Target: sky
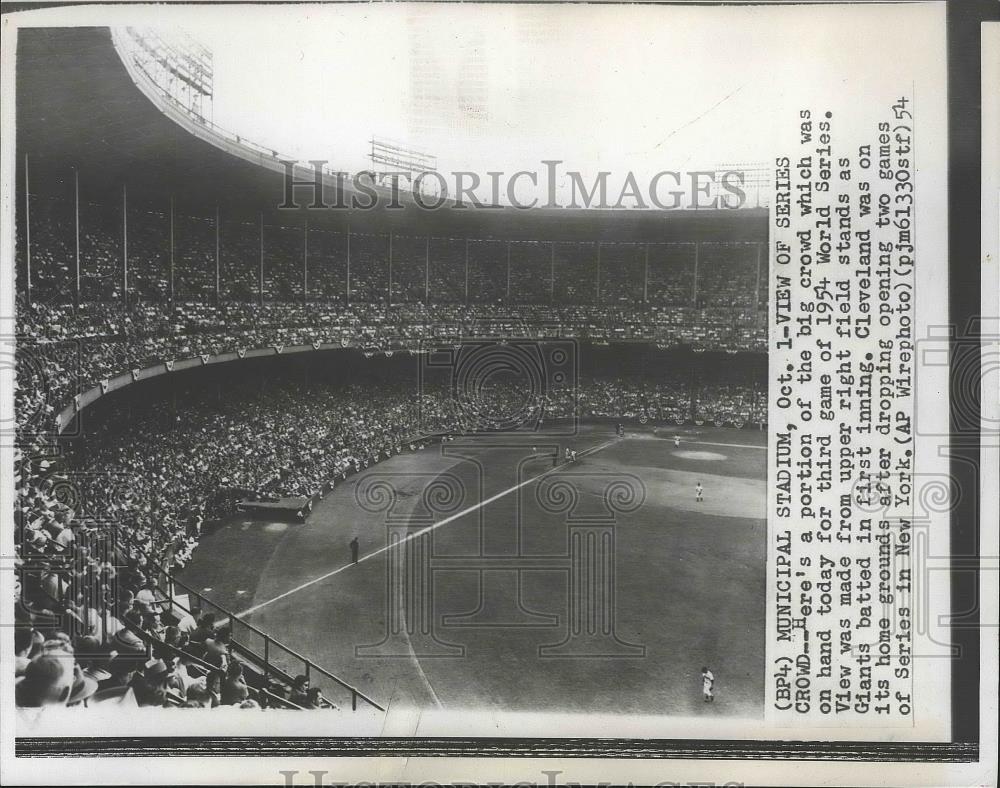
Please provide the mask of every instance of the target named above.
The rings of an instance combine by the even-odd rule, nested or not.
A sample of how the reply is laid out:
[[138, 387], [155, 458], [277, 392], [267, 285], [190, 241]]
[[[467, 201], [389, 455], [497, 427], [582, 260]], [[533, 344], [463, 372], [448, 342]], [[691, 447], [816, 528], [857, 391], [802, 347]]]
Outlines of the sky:
[[[258, 29], [197, 30], [194, 34], [214, 52], [216, 76], [215, 122], [257, 134], [285, 152], [344, 161], [346, 170], [363, 166], [372, 134], [407, 142], [438, 157], [440, 166], [483, 170], [517, 168], [554, 157], [584, 167], [616, 168], [629, 161], [669, 169], [722, 158], [762, 157], [766, 150], [761, 124], [751, 124], [738, 142], [730, 136], [738, 114], [757, 114], [746, 82], [768, 65], [764, 31], [739, 36], [736, 46], [722, 47], [717, 26], [700, 16], [681, 21], [669, 9], [510, 5], [401, 5], [328, 7]], [[446, 105], [437, 119], [424, 116], [434, 109], [414, 101], [413, 71], [421, 68], [439, 78], [428, 90], [439, 90], [445, 102], [460, 103], [464, 86], [473, 105], [480, 99], [488, 111], [487, 121], [461, 126], [462, 113]], [[460, 84], [473, 65], [478, 65], [481, 86]]]
[[818, 96], [887, 96], [912, 83], [920, 42], [886, 36], [878, 6], [829, 8], [725, 7], [399, 3], [249, 7], [224, 18], [188, 14], [185, 29], [214, 53], [215, 91], [212, 119], [219, 125], [300, 160], [325, 159], [336, 169], [352, 172], [368, 168], [369, 139], [387, 138], [437, 157], [439, 170], [505, 171], [542, 170], [542, 159], [555, 159], [591, 178], [601, 170], [647, 178], [662, 170], [686, 171], [772, 161], [780, 134], [796, 123], [798, 107], [814, 104]]

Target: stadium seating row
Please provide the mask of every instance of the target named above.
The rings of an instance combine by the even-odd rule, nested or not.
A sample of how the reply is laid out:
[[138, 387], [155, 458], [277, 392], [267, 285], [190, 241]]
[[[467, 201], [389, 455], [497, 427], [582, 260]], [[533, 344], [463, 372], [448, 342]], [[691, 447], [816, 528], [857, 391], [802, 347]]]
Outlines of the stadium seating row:
[[763, 348], [764, 332], [755, 313], [675, 308], [615, 309], [594, 306], [556, 307], [542, 305], [522, 307], [402, 305], [390, 308], [366, 304], [302, 303], [257, 305], [240, 301], [216, 305], [203, 303], [110, 305], [101, 303], [52, 306], [38, 303], [29, 306], [19, 303], [18, 391], [15, 400], [20, 428], [35, 430], [49, 428], [52, 417], [76, 395], [116, 375], [170, 360], [259, 348], [327, 343], [381, 350], [415, 348], [432, 341], [448, 342], [477, 337], [572, 338], [593, 341], [644, 341], [666, 346], [682, 344], [705, 350], [751, 351]]
[[[280, 301], [340, 299], [376, 303], [529, 303], [685, 306], [763, 310], [767, 305], [766, 261], [760, 244], [736, 242], [668, 243], [515, 241], [353, 233], [285, 226], [218, 216], [194, 216], [128, 208], [82, 202], [78, 228], [72, 204], [58, 198], [34, 194], [30, 200], [30, 259], [32, 297], [46, 301], [121, 301], [127, 284], [129, 300], [249, 300]], [[27, 281], [27, 245], [19, 238], [20, 281]], [[77, 233], [79, 237], [79, 272], [77, 268]]]

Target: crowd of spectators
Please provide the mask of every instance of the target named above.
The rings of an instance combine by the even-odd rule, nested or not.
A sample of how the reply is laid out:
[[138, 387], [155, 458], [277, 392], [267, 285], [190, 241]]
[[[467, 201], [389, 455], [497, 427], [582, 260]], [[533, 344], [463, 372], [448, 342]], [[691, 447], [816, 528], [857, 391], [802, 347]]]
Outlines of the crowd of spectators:
[[120, 521], [124, 519], [137, 544], [166, 570], [180, 569], [196, 546], [203, 519], [219, 517], [241, 498], [271, 499], [313, 496], [328, 484], [414, 445], [419, 437], [419, 429], [447, 431], [456, 425], [440, 396], [416, 397], [414, 384], [387, 384], [376, 389], [355, 385], [336, 387], [283, 382], [251, 395], [232, 392], [219, 401], [188, 401], [175, 411], [161, 407], [132, 411], [129, 418], [113, 409], [85, 438], [85, 498]]
[[[529, 397], [512, 382], [493, 382], [471, 395], [400, 378], [372, 385], [286, 382], [258, 391], [234, 391], [210, 401], [193, 397], [182, 408], [110, 402], [88, 423], [86, 439], [55, 453], [45, 434], [74, 396], [123, 374], [173, 360], [296, 346], [360, 348], [368, 356], [478, 339], [575, 339], [600, 345], [628, 341], [705, 351], [756, 352], [766, 349], [766, 284], [754, 244], [703, 244], [699, 257], [692, 244], [589, 244], [357, 235], [266, 226], [223, 215], [217, 235], [214, 217], [176, 216], [130, 207], [127, 219], [107, 206], [81, 205], [79, 239], [72, 235], [64, 201], [33, 197], [32, 299], [18, 294], [15, 410], [17, 422], [16, 501], [18, 579], [16, 689], [18, 706], [115, 703], [139, 706], [320, 708], [331, 705], [304, 675], [285, 685], [242, 656], [226, 626], [178, 607], [160, 593], [160, 578], [184, 567], [197, 547], [206, 521], [225, 516], [240, 499], [308, 498], [388, 456], [422, 448], [430, 435], [512, 427], [521, 421], [577, 417], [676, 423], [760, 424], [766, 420], [766, 396], [737, 375], [594, 378], [572, 389], [556, 387]], [[128, 271], [124, 268], [123, 218], [130, 228]]]
[[[88, 433], [60, 458], [45, 459], [36, 450], [19, 453], [17, 461], [17, 509], [20, 594], [18, 642], [18, 703], [23, 706], [113, 701], [145, 706], [268, 706], [314, 707], [326, 703], [306, 686], [282, 688], [236, 657], [227, 632], [207, 617], [197, 620], [163, 601], [156, 579], [182, 569], [197, 546], [205, 521], [226, 515], [238, 500], [310, 497], [354, 473], [395, 454], [424, 448], [430, 433], [452, 434], [471, 429], [509, 428], [503, 417], [515, 412], [525, 419], [570, 417], [678, 421], [710, 415], [726, 422], [762, 419], [765, 397], [751, 386], [721, 374], [716, 379], [623, 377], [590, 379], [574, 389], [556, 388], [529, 397], [512, 382], [495, 382], [476, 391], [455, 393], [447, 385], [425, 384], [395, 374], [378, 384], [279, 381], [253, 391], [235, 385], [221, 397], [198, 389], [186, 392], [182, 403], [109, 404], [89, 423]], [[114, 528], [116, 555], [107, 551], [108, 528]]]
[[757, 390], [749, 379], [736, 383], [725, 380], [703, 380], [680, 376], [665, 379], [661, 376], [657, 378], [633, 377], [594, 380], [590, 384], [573, 389], [565, 388], [555, 390], [548, 398], [546, 413], [551, 418], [566, 418], [575, 415], [580, 418], [604, 418], [644, 424], [668, 423], [678, 425], [695, 423], [731, 426], [762, 425], [767, 421], [767, 399], [765, 391]]
[[167, 571], [182, 568], [196, 546], [204, 519], [220, 517], [243, 497], [271, 499], [314, 496], [328, 484], [400, 452], [424, 446], [427, 435], [512, 427], [511, 414], [522, 421], [573, 416], [681, 423], [694, 419], [743, 424], [763, 421], [765, 397], [745, 384], [633, 378], [595, 379], [572, 390], [558, 388], [529, 399], [514, 384], [499, 384], [455, 396], [446, 386], [418, 385], [415, 380], [399, 375], [376, 386], [363, 383], [336, 386], [283, 381], [252, 393], [228, 392], [224, 396], [201, 394], [171, 408], [160, 402], [141, 409], [134, 405], [110, 406], [93, 423], [78, 455], [69, 457], [83, 471], [81, 495], [97, 510], [128, 524], [129, 533], [145, 553]]
[[73, 489], [71, 471], [53, 470], [53, 462], [19, 453], [16, 462], [17, 505], [16, 510], [17, 556], [15, 622], [15, 698], [17, 707], [83, 706], [212, 708], [222, 706], [244, 709], [277, 708], [335, 708], [318, 687], [309, 688], [305, 675], [290, 684], [265, 672], [234, 643], [230, 630], [209, 611], [199, 616], [162, 594], [156, 564], [122, 527], [107, 516], [97, 517], [87, 490]]
[[75, 395], [117, 375], [172, 360], [266, 348], [328, 344], [378, 350], [416, 349], [432, 341], [453, 342], [461, 339], [516, 337], [539, 339], [570, 338], [594, 342], [645, 341], [665, 347], [683, 344], [702, 349], [737, 351], [763, 349], [764, 337], [753, 313], [735, 314], [729, 310], [674, 308], [627, 309], [586, 306], [523, 305], [515, 310], [495, 305], [397, 305], [322, 303], [179, 303], [172, 306], [140, 302], [127, 307], [121, 303], [49, 304], [35, 302], [30, 307], [19, 303], [18, 390], [16, 401], [19, 423], [38, 429]]
[[[128, 251], [128, 292], [130, 300], [229, 298], [272, 301], [343, 298], [369, 302], [386, 302], [391, 283], [393, 301], [423, 302], [598, 304], [608, 306], [694, 306], [765, 310], [768, 299], [757, 242], [701, 242], [697, 248], [693, 242], [564, 241], [434, 237], [346, 231], [261, 220], [257, 215], [225, 212], [193, 215], [181, 206], [171, 217], [164, 206], [130, 202], [125, 216], [122, 205], [85, 202], [80, 203], [79, 230], [80, 301], [121, 299], [125, 288], [125, 255]], [[31, 222], [33, 285], [42, 299], [73, 294], [76, 288], [76, 224], [71, 194], [31, 195]]]

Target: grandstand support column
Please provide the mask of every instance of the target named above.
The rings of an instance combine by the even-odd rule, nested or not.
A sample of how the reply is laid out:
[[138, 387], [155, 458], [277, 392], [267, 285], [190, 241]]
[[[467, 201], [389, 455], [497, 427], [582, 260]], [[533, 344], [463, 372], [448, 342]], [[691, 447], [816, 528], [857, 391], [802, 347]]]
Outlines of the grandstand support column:
[[694, 274], [693, 279], [692, 306], [697, 307], [698, 291], [698, 275], [700, 252], [700, 242], [696, 240], [695, 245]]
[[430, 256], [429, 251], [430, 241], [430, 237], [428, 234], [425, 244], [425, 280], [424, 284], [425, 296], [424, 300], [426, 304], [429, 302], [429, 268]]
[[760, 298], [761, 270], [763, 244], [759, 242], [756, 245], [756, 272], [755, 291], [754, 308], [755, 312], [759, 310], [760, 306]]
[[128, 306], [128, 288], [129, 284], [128, 280], [129, 276], [128, 259], [128, 234], [127, 211], [127, 185], [123, 183], [122, 190], [122, 254], [123, 268], [122, 272], [123, 278], [122, 280], [123, 290], [122, 298], [126, 306]]
[[646, 243], [644, 250], [644, 265], [643, 288], [643, 302], [644, 304], [648, 303], [648, 283], [649, 261], [649, 243]]
[[555, 242], [550, 242], [550, 303], [554, 303], [555, 279]]
[[25, 232], [26, 268], [25, 287], [27, 303], [31, 305], [31, 260], [30, 209], [30, 190], [29, 155], [25, 153], [24, 160], [25, 192]]
[[260, 212], [259, 217], [259, 279], [258, 284], [260, 305], [264, 305], [264, 223], [263, 212]]
[[393, 267], [393, 234], [391, 229], [388, 235], [388, 271], [387, 294], [387, 304], [390, 308], [392, 305], [392, 289]]
[[597, 257], [596, 280], [596, 298], [595, 303], [600, 305], [601, 299], [601, 260], [602, 246], [601, 242], [598, 242], [597, 247]]
[[470, 249], [468, 236], [465, 240], [465, 255], [464, 278], [464, 293], [465, 295], [464, 300], [467, 305], [469, 302], [469, 257]]
[[351, 276], [351, 229], [349, 224], [347, 225], [346, 242], [346, 269], [345, 292], [345, 300], [346, 304], [350, 305], [351, 289], [351, 284], [350, 280]]
[[169, 300], [172, 307], [175, 294], [175, 243], [174, 198], [171, 194], [169, 205]]
[[220, 248], [220, 210], [217, 203], [215, 211], [215, 299], [217, 305], [221, 300], [221, 271]]
[[74, 167], [74, 230], [75, 252], [75, 289], [76, 303], [79, 304], [81, 296], [81, 267], [80, 244], [80, 213], [79, 190], [79, 169]]
[[696, 418], [697, 398], [697, 389], [695, 371], [693, 365], [689, 370], [688, 393], [688, 401], [689, 417], [692, 421]]
[[304, 219], [303, 252], [303, 303], [308, 304], [308, 234], [309, 230], [308, 215]]
[[509, 303], [511, 296], [511, 243], [508, 239], [506, 246], [506, 298]]

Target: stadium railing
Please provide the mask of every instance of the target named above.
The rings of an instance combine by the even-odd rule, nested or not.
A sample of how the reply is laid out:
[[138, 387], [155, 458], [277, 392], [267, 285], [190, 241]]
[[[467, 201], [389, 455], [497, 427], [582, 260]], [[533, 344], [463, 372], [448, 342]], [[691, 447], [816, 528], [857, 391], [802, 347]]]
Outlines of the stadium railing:
[[265, 681], [273, 678], [290, 687], [296, 675], [304, 675], [312, 682], [316, 675], [324, 677], [350, 695], [351, 710], [357, 710], [359, 700], [379, 711], [385, 712], [384, 707], [357, 688], [259, 629], [225, 608], [209, 600], [203, 595], [176, 579], [133, 542], [123, 529], [118, 529], [119, 538], [132, 550], [146, 557], [146, 571], [155, 573], [159, 590], [163, 594], [171, 611], [178, 610], [196, 618], [209, 612], [216, 613], [216, 627], [228, 626], [232, 634], [232, 646], [234, 651], [263, 671]]

